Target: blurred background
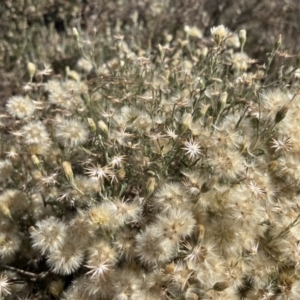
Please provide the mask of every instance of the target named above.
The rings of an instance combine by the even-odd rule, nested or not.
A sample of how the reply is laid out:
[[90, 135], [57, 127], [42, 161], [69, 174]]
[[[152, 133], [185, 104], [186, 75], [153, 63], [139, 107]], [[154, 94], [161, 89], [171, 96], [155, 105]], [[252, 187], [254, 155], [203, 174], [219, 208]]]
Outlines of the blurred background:
[[247, 42], [244, 51], [252, 58], [258, 59], [262, 64], [266, 61], [266, 53], [271, 51], [273, 45], [278, 35], [282, 33], [282, 45], [281, 50], [286, 55], [295, 55], [290, 58], [295, 60], [299, 51], [300, 29], [299, 15], [300, 11], [300, 0], [220, 0], [216, 1], [204, 0], [111, 0], [2, 0], [0, 7], [0, 18], [1, 22], [0, 39], [0, 99], [1, 103], [5, 102], [10, 95], [20, 94], [22, 82], [28, 80], [27, 63], [32, 62], [39, 66], [45, 63], [50, 64], [56, 73], [63, 72], [66, 66], [72, 67], [81, 55], [80, 51], [72, 34], [72, 27], [77, 28], [78, 32], [85, 37], [87, 41], [92, 41], [97, 61], [100, 64], [110, 59], [113, 54], [113, 49], [102, 40], [118, 35], [122, 35], [129, 46], [134, 38], [140, 44], [137, 52], [144, 48], [144, 56], [150, 56], [152, 50], [157, 48], [158, 43], [164, 45], [167, 39], [175, 40], [184, 39], [184, 26], [196, 26], [204, 36], [197, 42], [205, 45], [211, 43], [210, 34], [210, 28], [219, 24], [223, 24], [233, 32], [237, 32], [241, 29], [247, 29]]

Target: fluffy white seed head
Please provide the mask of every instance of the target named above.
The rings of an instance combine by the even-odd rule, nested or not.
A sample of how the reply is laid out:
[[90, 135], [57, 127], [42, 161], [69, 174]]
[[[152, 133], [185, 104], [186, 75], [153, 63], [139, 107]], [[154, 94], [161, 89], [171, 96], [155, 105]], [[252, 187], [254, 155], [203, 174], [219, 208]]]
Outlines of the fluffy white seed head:
[[9, 114], [13, 117], [20, 118], [18, 119], [23, 119], [27, 117], [32, 116], [34, 112], [36, 107], [33, 101], [30, 99], [26, 97], [20, 96], [12, 96], [8, 101], [6, 105], [6, 108]]
[[91, 72], [93, 68], [93, 67], [92, 63], [84, 58], [80, 58], [77, 62], [77, 67], [82, 71], [87, 74]]
[[184, 188], [180, 183], [172, 182], [168, 182], [170, 183], [165, 183], [155, 194], [152, 200], [151, 206], [152, 205], [154, 210], [163, 211], [167, 212], [173, 209], [186, 207], [190, 205], [189, 199], [185, 192]]
[[20, 250], [21, 244], [21, 240], [19, 236], [18, 236], [16, 232], [0, 232], [0, 246], [1, 244], [0, 251], [0, 261], [3, 263], [7, 263], [13, 260], [15, 257], [16, 252]]
[[216, 44], [220, 44], [220, 42], [224, 40], [228, 35], [229, 30], [223, 25], [218, 25], [220, 26], [212, 27], [210, 30], [213, 38]]
[[160, 232], [155, 227], [151, 226], [151, 227], [146, 228], [146, 230], [138, 235], [137, 235], [136, 239], [137, 243], [135, 250], [136, 255], [137, 255], [142, 263], [146, 265], [159, 265], [167, 262], [174, 256], [176, 244], [172, 241], [160, 235]]
[[65, 241], [67, 237], [66, 225], [64, 223], [53, 217], [51, 217], [38, 222], [37, 221], [36, 228], [30, 228], [30, 233], [33, 247], [39, 250], [43, 254], [54, 251], [56, 249], [62, 246]]
[[38, 121], [34, 121], [29, 123], [22, 127], [21, 132], [24, 141], [28, 148], [31, 153], [32, 154], [36, 154], [36, 155], [40, 154], [42, 155], [47, 153], [51, 144], [51, 140], [45, 126], [42, 122]]
[[52, 250], [47, 256], [47, 263], [55, 274], [68, 275], [74, 272], [80, 267], [83, 262], [84, 258], [84, 253], [83, 249], [76, 244], [76, 240], [69, 241], [65, 240], [63, 245], [57, 248]]
[[106, 277], [112, 270], [118, 258], [118, 254], [115, 250], [107, 241], [103, 240], [96, 243], [91, 247], [90, 247], [88, 251], [88, 255], [86, 267], [90, 269], [87, 273], [92, 277], [97, 278], [102, 277]]
[[181, 238], [185, 238], [191, 234], [194, 228], [196, 222], [193, 217], [192, 213], [187, 210], [174, 209], [170, 211], [166, 214], [160, 214], [157, 220], [152, 226], [156, 228], [157, 232], [165, 238], [175, 242], [179, 242]]
[[71, 119], [69, 120], [64, 120], [57, 125], [55, 131], [55, 135], [60, 144], [64, 146], [65, 147], [75, 147], [80, 145], [86, 142], [89, 133], [88, 128], [85, 124], [75, 119]]
[[1, 298], [3, 295], [3, 297], [7, 295], [11, 294], [10, 289], [11, 283], [9, 282], [9, 278], [5, 275], [4, 274], [0, 274], [0, 294]]

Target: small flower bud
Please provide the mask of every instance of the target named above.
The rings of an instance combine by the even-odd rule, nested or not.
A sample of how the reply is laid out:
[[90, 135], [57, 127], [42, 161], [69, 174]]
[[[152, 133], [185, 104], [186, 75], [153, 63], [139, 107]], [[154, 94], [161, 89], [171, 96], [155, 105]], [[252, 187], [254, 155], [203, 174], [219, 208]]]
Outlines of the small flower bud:
[[259, 79], [258, 80], [264, 77], [265, 74], [263, 70], [259, 70], [257, 71], [256, 71], [255, 75], [255, 79]]
[[36, 232], [37, 232], [37, 230], [34, 226], [30, 226], [28, 229], [28, 231], [30, 234]]
[[268, 165], [268, 170], [271, 172], [275, 171], [277, 169], [278, 165], [278, 161], [275, 160], [271, 161]]
[[0, 210], [3, 214], [4, 215], [11, 219], [12, 218], [11, 213], [7, 205], [3, 203], [0, 205]]
[[196, 292], [192, 292], [188, 290], [185, 295], [185, 299], [188, 300], [198, 300], [199, 298], [198, 294]]
[[240, 145], [239, 150], [240, 153], [244, 153], [245, 152], [247, 148], [247, 144], [244, 142], [243, 141]]
[[79, 41], [79, 34], [76, 28], [74, 26], [72, 29], [73, 36], [76, 38], [77, 42]]
[[201, 78], [199, 78], [199, 84], [200, 90], [204, 90], [205, 88], [205, 83], [203, 79]]
[[188, 46], [188, 40], [181, 40], [179, 37], [178, 41], [178, 45], [179, 44], [181, 49], [183, 49], [187, 44]]
[[95, 133], [97, 128], [95, 123], [93, 119], [91, 118], [87, 118], [87, 121], [89, 125], [90, 129], [93, 133]]
[[31, 173], [32, 176], [34, 180], [39, 180], [43, 177], [41, 171], [36, 169], [34, 169]]
[[39, 159], [36, 155], [32, 155], [31, 158], [31, 159], [34, 164], [35, 165], [36, 165], [39, 170], [41, 166], [41, 163]]
[[203, 240], [205, 232], [205, 227], [201, 224], [200, 224], [196, 227], [195, 232], [195, 236], [197, 239], [197, 244], [200, 244]]
[[276, 41], [275, 40], [274, 49], [276, 52], [279, 48], [282, 42], [282, 37], [280, 33]]
[[218, 177], [214, 176], [212, 177], [206, 182], [202, 184], [200, 191], [201, 193], [205, 193], [209, 191], [210, 190], [211, 190], [216, 183], [217, 182], [217, 178]]
[[175, 270], [175, 266], [174, 262], [167, 264], [163, 270], [163, 273], [167, 275], [169, 274], [173, 274]]
[[50, 294], [56, 298], [57, 300], [63, 292], [64, 282], [60, 279], [57, 280], [51, 281], [49, 285], [49, 290]]
[[203, 116], [205, 115], [208, 110], [210, 106], [211, 105], [203, 105], [200, 111], [200, 115]]
[[147, 197], [151, 196], [151, 195], [153, 192], [155, 188], [156, 182], [155, 177], [150, 177], [147, 182], [146, 191], [147, 189]]
[[117, 172], [117, 177], [119, 180], [123, 180], [124, 179], [126, 175], [126, 171], [125, 171], [124, 167], [120, 167], [122, 168]]
[[199, 56], [200, 60], [202, 60], [207, 56], [208, 52], [208, 48], [206, 47], [204, 47], [200, 49]]
[[78, 82], [80, 81], [80, 76], [76, 71], [70, 70], [69, 66], [66, 66], [65, 71], [66, 69], [66, 75], [70, 78]]
[[215, 283], [212, 289], [219, 292], [223, 291], [229, 287], [229, 283], [227, 282], [219, 282]]
[[107, 136], [108, 132], [108, 127], [101, 119], [98, 123], [98, 127], [103, 131], [103, 134], [104, 132]]
[[73, 182], [74, 177], [73, 174], [72, 167], [70, 163], [71, 162], [65, 161], [62, 164], [62, 165], [66, 178], [71, 182]]
[[210, 116], [206, 118], [208, 119], [205, 120], [205, 126], [206, 128], [210, 128], [212, 124], [213, 120], [213, 118], [214, 117]]
[[289, 108], [288, 107], [287, 105], [283, 105], [281, 109], [277, 111], [275, 118], [275, 124], [279, 123], [280, 122], [285, 118]]
[[242, 50], [244, 46], [246, 41], [246, 30], [242, 29], [241, 31], [240, 29], [239, 35], [239, 39], [241, 44], [241, 48]]
[[187, 113], [183, 115], [180, 126], [180, 132], [181, 134], [185, 133], [189, 128], [190, 130], [190, 128], [192, 121], [192, 115], [188, 113]]
[[222, 92], [220, 95], [220, 111], [221, 111], [225, 108], [227, 100], [228, 94], [227, 92]]
[[163, 60], [165, 51], [161, 44], [158, 44], [158, 47], [161, 60]]
[[32, 79], [35, 73], [36, 69], [36, 68], [35, 64], [34, 64], [30, 62], [28, 62], [27, 67], [29, 73], [30, 79], [31, 82], [32, 80]]

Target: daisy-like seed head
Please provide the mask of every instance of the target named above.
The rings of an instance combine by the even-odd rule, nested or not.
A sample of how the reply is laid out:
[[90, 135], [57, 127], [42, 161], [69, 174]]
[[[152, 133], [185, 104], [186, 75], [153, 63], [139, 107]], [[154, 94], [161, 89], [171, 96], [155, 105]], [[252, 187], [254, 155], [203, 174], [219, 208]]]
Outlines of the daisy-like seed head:
[[77, 67], [85, 73], [87, 74], [91, 72], [93, 68], [93, 67], [92, 63], [84, 58], [80, 58], [77, 63]]
[[6, 108], [8, 112], [12, 117], [16, 117], [20, 119], [23, 119], [27, 117], [32, 116], [34, 112], [36, 107], [33, 101], [26, 97], [18, 96], [12, 96], [8, 101], [6, 105]]
[[31, 122], [24, 126], [22, 128], [20, 132], [21, 136], [22, 136], [24, 141], [27, 146], [27, 149], [30, 154], [40, 155], [44, 155], [48, 153], [49, 148], [51, 144], [51, 140], [45, 126], [42, 122], [38, 121], [39, 122]]
[[111, 201], [107, 202], [107, 206], [111, 214], [115, 220], [115, 223], [121, 226], [128, 222], [136, 220], [138, 217], [142, 212], [142, 208], [137, 201], [126, 201], [124, 197], [123, 199], [116, 198]]
[[137, 235], [136, 240], [136, 245], [135, 250], [136, 254], [140, 259], [143, 264], [148, 265], [157, 265], [162, 264], [167, 262], [171, 259], [175, 252], [176, 244], [169, 239], [165, 239], [164, 237], [160, 235], [156, 227], [148, 226], [145, 231]]
[[57, 248], [50, 252], [47, 256], [47, 262], [50, 267], [54, 273], [65, 275], [69, 275], [78, 269], [81, 265], [84, 259], [84, 251], [76, 244], [74, 240], [72, 241], [67, 241], [61, 246]]
[[190, 204], [189, 200], [190, 200], [187, 196], [184, 188], [181, 184], [174, 182], [170, 182], [165, 184], [154, 194], [153, 200], [151, 204], [154, 210], [167, 212], [173, 210], [171, 209], [186, 207]]
[[38, 121], [39, 122], [31, 122], [21, 128], [21, 134], [26, 144], [40, 144], [49, 143], [49, 135], [46, 128], [42, 122]]
[[10, 232], [2, 233], [0, 231], [0, 246], [1, 244], [0, 251], [0, 258], [1, 262], [5, 264], [6, 263], [11, 261], [14, 257], [17, 251], [19, 251], [21, 246], [21, 240], [19, 236], [14, 232]]
[[4, 296], [11, 294], [9, 290], [9, 288], [11, 285], [10, 281], [9, 283], [9, 278], [6, 276], [2, 274], [0, 276], [0, 295], [1, 297]]
[[91, 164], [91, 166], [85, 168], [86, 172], [87, 175], [92, 178], [103, 182], [104, 178], [108, 178], [110, 176], [114, 174], [114, 173], [111, 169], [111, 167], [105, 166], [103, 167], [99, 164], [95, 165]]
[[86, 273], [91, 275], [91, 277], [97, 278], [106, 276], [108, 272], [110, 272], [112, 268], [115, 264], [117, 262], [118, 254], [111, 246], [108, 242], [104, 241], [100, 241], [91, 247], [88, 252], [88, 256], [87, 263], [86, 267], [90, 269], [90, 271]]
[[121, 165], [125, 162], [123, 161], [127, 158], [126, 157], [125, 155], [121, 155], [117, 154], [118, 155], [113, 156], [110, 162], [110, 163], [112, 166], [113, 167], [121, 167]]
[[104, 202], [99, 205], [95, 206], [88, 210], [88, 217], [91, 224], [96, 228], [100, 228], [110, 230], [114, 229], [117, 225], [112, 214], [110, 205], [107, 204], [107, 202]]
[[201, 155], [200, 145], [196, 142], [192, 140], [185, 142], [185, 147], [183, 148], [182, 149], [186, 151], [186, 153], [189, 157], [189, 159], [194, 160], [199, 157], [200, 153]]
[[271, 142], [272, 146], [270, 147], [275, 149], [275, 152], [288, 152], [293, 148], [293, 144], [290, 140], [290, 137], [285, 137], [287, 138], [282, 137], [284, 138], [278, 139], [280, 138], [276, 139], [273, 138]]
[[94, 236], [95, 231], [95, 227], [90, 221], [86, 212], [82, 210], [77, 210], [77, 213], [76, 217], [69, 222], [68, 230], [68, 235], [76, 240], [79, 246], [85, 247], [88, 245], [90, 245]]
[[32, 227], [30, 229], [30, 233], [33, 244], [33, 247], [39, 249], [43, 255], [44, 254], [50, 252], [58, 248], [65, 242], [66, 236], [66, 227], [64, 223], [58, 220], [53, 217], [51, 217], [38, 222], [37, 221], [36, 228]]
[[127, 262], [135, 260], [134, 259], [134, 250], [136, 242], [135, 238], [137, 234], [137, 230], [133, 228], [128, 226], [123, 228], [118, 231], [116, 235], [115, 240], [113, 243], [114, 247], [118, 252], [121, 260], [127, 261]]
[[74, 300], [91, 299], [96, 299], [94, 298], [89, 296], [89, 291], [87, 288], [87, 284], [88, 280], [86, 276], [81, 276], [73, 281], [66, 291], [64, 291], [60, 299], [65, 300], [70, 300], [70, 299]]
[[219, 179], [234, 180], [237, 176], [243, 172], [245, 168], [244, 166], [244, 162], [243, 158], [238, 152], [229, 150], [229, 149], [224, 148], [220, 148], [212, 152], [212, 157], [208, 160], [211, 166], [213, 167], [214, 173]]
[[1, 193], [0, 196], [0, 213], [4, 213], [3, 208], [7, 208], [12, 216], [14, 216], [14, 214], [19, 214], [17, 215], [23, 214], [24, 210], [28, 207], [28, 201], [25, 193], [22, 192], [16, 189], [8, 189]]
[[50, 293], [56, 298], [60, 297], [61, 293], [62, 294], [64, 286], [64, 281], [61, 279], [57, 279], [59, 280], [55, 280], [51, 281], [48, 287]]
[[84, 123], [80, 122], [75, 119], [72, 119], [68, 120], [64, 120], [56, 126], [55, 134], [57, 139], [62, 146], [67, 147], [74, 147], [78, 146], [82, 144], [87, 140], [89, 132], [87, 127]]
[[220, 26], [212, 27], [210, 30], [213, 38], [216, 44], [219, 45], [221, 41], [222, 41], [228, 36], [228, 32], [229, 32], [227, 28], [223, 25], [218, 25]]
[[168, 136], [173, 139], [175, 140], [179, 137], [178, 136], [175, 132], [176, 131], [169, 128], [168, 127], [165, 131], [167, 135]]
[[162, 214], [158, 216], [158, 220], [151, 226], [156, 226], [158, 232], [164, 237], [173, 241], [179, 241], [180, 239], [190, 235], [192, 232], [196, 223], [191, 212], [184, 210], [175, 209], [170, 211], [166, 214]]

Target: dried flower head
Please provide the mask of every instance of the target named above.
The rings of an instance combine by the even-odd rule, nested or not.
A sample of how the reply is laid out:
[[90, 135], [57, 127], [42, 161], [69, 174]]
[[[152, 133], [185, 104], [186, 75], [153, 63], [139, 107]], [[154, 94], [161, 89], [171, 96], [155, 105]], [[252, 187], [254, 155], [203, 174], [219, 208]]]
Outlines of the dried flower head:
[[4, 296], [11, 294], [9, 288], [11, 286], [11, 282], [10, 282], [8, 277], [6, 275], [2, 274], [0, 276], [0, 295], [1, 297]]
[[182, 238], [189, 236], [192, 232], [196, 223], [193, 217], [192, 213], [186, 210], [185, 211], [176, 209], [170, 211], [166, 214], [160, 214], [157, 218], [157, 220], [152, 226], [156, 228], [159, 234], [163, 235], [163, 237], [172, 241], [177, 242]]
[[282, 137], [277, 139], [273, 138], [271, 142], [272, 146], [270, 147], [275, 149], [275, 152], [285, 152], [285, 153], [290, 151], [293, 147], [293, 143], [290, 141], [290, 137]]
[[85, 168], [86, 172], [87, 175], [91, 178], [97, 180], [101, 182], [106, 178], [114, 174], [114, 173], [111, 168], [112, 167], [106, 166], [103, 167], [99, 164], [95, 165], [91, 164], [91, 166]]
[[65, 147], [75, 147], [80, 145], [84, 143], [87, 139], [89, 134], [87, 126], [83, 123], [75, 119], [72, 119], [68, 120], [64, 120], [57, 125], [56, 127], [55, 134], [60, 144], [61, 144]]
[[36, 228], [32, 227], [30, 229], [30, 233], [33, 245], [33, 247], [39, 249], [43, 255], [44, 254], [59, 248], [65, 241], [67, 237], [66, 226], [64, 223], [53, 217], [51, 217], [38, 222], [37, 221]]
[[27, 117], [32, 116], [35, 111], [36, 107], [33, 101], [27, 97], [17, 96], [12, 96], [8, 101], [6, 105], [6, 108], [8, 112], [11, 116], [16, 117], [20, 119], [23, 119]]
[[174, 182], [169, 182], [161, 186], [161, 187], [154, 195], [154, 197], [151, 205], [153, 206], [154, 210], [163, 211], [167, 212], [173, 209], [178, 208], [187, 207], [189, 204], [189, 199], [186, 194], [184, 188], [181, 184]]
[[17, 232], [0, 232], [0, 246], [1, 244], [0, 251], [0, 258], [3, 263], [10, 262], [14, 257], [17, 251], [19, 251], [21, 246], [21, 239]]
[[228, 35], [229, 30], [223, 25], [220, 25], [216, 27], [212, 27], [210, 30], [212, 35], [215, 42], [215, 43], [219, 45], [221, 41], [223, 41]]
[[64, 275], [68, 275], [72, 273], [78, 269], [81, 265], [84, 259], [84, 253], [83, 249], [76, 244], [76, 240], [64, 240], [64, 244], [54, 249], [47, 254], [47, 262], [50, 267], [54, 273], [56, 273]]
[[175, 252], [176, 244], [169, 239], [165, 239], [156, 228], [157, 227], [149, 226], [141, 233], [137, 235], [136, 240], [136, 246], [135, 251], [136, 255], [140, 258], [141, 262], [146, 265], [157, 265], [168, 262], [171, 259]]
[[123, 199], [115, 198], [111, 201], [107, 202], [107, 206], [111, 214], [115, 220], [115, 223], [121, 225], [119, 226], [124, 226], [125, 223], [131, 222], [137, 220], [138, 216], [142, 213], [142, 208], [138, 202], [139, 201], [131, 201], [125, 200], [124, 196]]
[[194, 160], [200, 156], [201, 152], [200, 148], [201, 149], [200, 145], [196, 142], [192, 140], [185, 142], [185, 147], [183, 148], [182, 149], [186, 151], [186, 153], [189, 157], [189, 159]]
[[84, 72], [88, 74], [89, 73], [92, 71], [93, 67], [92, 63], [86, 59], [84, 58], [80, 58], [77, 63], [77, 67]]
[[49, 291], [55, 298], [59, 298], [63, 291], [64, 285], [64, 281], [61, 279], [57, 279], [59, 280], [54, 280], [50, 282], [48, 287]]
[[111, 160], [110, 163], [112, 166], [112, 167], [116, 168], [114, 167], [118, 167], [118, 168], [122, 166], [126, 158], [126, 156], [125, 155], [121, 155], [117, 154], [118, 155], [114, 155]]
[[30, 150], [31, 154], [42, 154], [42, 155], [47, 153], [51, 144], [51, 140], [45, 126], [42, 122], [39, 121], [35, 122], [36, 121], [28, 123], [28, 124], [23, 126], [21, 130], [21, 134], [25, 143], [27, 144]]
[[109, 243], [103, 240], [104, 241], [100, 241], [89, 248], [88, 253], [87, 265], [86, 266], [86, 267], [91, 270], [87, 272], [87, 274], [91, 274], [91, 277], [105, 277], [112, 269], [117, 261], [118, 255], [118, 253], [113, 249]]
[[184, 28], [185, 33], [186, 31], [187, 36], [193, 37], [196, 38], [202, 38], [203, 35], [200, 29], [195, 26], [189, 27], [191, 26], [186, 25]]

